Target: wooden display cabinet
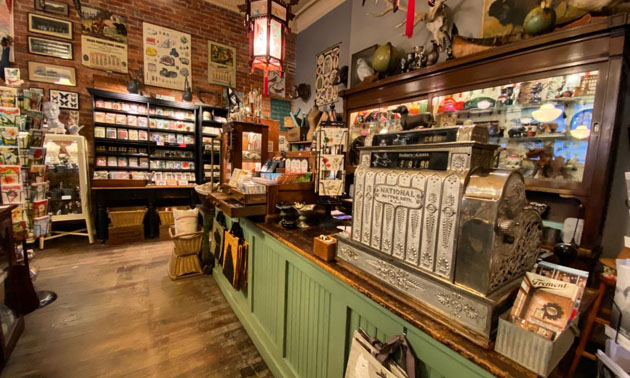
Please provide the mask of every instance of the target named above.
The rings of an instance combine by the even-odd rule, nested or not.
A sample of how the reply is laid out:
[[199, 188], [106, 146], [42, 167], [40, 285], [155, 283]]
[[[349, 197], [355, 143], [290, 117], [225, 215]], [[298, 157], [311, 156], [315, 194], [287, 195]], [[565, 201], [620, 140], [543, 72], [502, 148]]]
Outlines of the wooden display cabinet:
[[[269, 126], [262, 124], [242, 122], [229, 122], [223, 125], [223, 130], [221, 148], [221, 183], [227, 183], [227, 174], [237, 168], [244, 169], [244, 165], [255, 160], [260, 162], [261, 166], [269, 157], [268, 147], [269, 133]], [[243, 154], [249, 152], [243, 147], [247, 144], [245, 135], [248, 133], [261, 134], [260, 149], [255, 152], [260, 154], [260, 157], [253, 159], [244, 159]]]
[[[439, 126], [461, 124], [467, 120], [487, 124], [494, 138], [490, 141], [503, 147], [498, 151], [512, 150], [516, 156], [497, 155], [498, 168], [521, 168], [524, 174], [529, 199], [550, 204], [549, 220], [561, 222], [568, 217], [584, 218], [580, 252], [592, 257], [600, 244], [612, 178], [615, 145], [623, 117], [625, 88], [628, 79], [627, 60], [630, 52], [627, 14], [592, 20], [590, 24], [539, 36], [389, 78], [358, 88], [343, 91], [344, 114], [350, 129], [361, 130], [356, 124], [357, 116], [375, 111], [391, 111], [401, 104], [426, 104], [426, 111], [434, 114]], [[544, 104], [551, 104], [554, 109], [541, 109]], [[554, 112], [561, 112], [557, 118], [549, 121]], [[568, 162], [577, 168], [568, 171]], [[548, 165], [537, 159], [548, 159]]]

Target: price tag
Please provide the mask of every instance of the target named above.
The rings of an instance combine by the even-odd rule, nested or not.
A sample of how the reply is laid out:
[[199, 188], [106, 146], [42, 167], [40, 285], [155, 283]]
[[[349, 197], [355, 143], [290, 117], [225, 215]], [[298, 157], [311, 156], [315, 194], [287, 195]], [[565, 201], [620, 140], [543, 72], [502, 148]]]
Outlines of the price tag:
[[179, 144], [179, 147], [184, 147], [184, 148], [188, 146], [185, 144]]
[[63, 200], [71, 200], [72, 198], [72, 196], [70, 195], [64, 195], [60, 198]]

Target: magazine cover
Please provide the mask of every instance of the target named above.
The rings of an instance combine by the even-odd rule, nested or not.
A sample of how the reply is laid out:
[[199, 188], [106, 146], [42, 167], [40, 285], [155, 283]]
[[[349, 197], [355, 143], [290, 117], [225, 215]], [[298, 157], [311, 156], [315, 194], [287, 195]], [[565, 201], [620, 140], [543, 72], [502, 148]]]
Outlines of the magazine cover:
[[578, 286], [569, 282], [565, 282], [527, 271], [526, 275], [520, 288], [510, 314], [510, 320], [524, 328], [532, 330], [542, 336], [553, 339], [557, 334], [565, 329], [570, 319], [578, 294]]
[[534, 270], [536, 273], [546, 277], [574, 284], [578, 286], [578, 293], [573, 310], [572, 311], [570, 319], [574, 319], [577, 315], [581, 301], [588, 279], [589, 273], [586, 271], [579, 270], [560, 265], [550, 263], [548, 262], [542, 261], [537, 263]]

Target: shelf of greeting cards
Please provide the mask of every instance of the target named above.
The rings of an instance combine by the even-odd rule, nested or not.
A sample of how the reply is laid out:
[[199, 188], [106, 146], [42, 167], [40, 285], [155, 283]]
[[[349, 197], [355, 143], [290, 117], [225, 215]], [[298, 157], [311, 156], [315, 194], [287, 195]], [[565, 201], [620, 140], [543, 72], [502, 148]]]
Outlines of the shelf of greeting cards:
[[112, 156], [133, 157], [148, 157], [149, 155], [145, 153], [131, 153], [121, 152], [97, 151], [97, 156]]
[[149, 142], [149, 146], [156, 148], [166, 148], [187, 149], [194, 149], [196, 145], [178, 144], [171, 144], [167, 143], [159, 144], [155, 142]]
[[486, 109], [466, 109], [447, 111], [438, 112], [434, 104], [435, 114], [488, 114], [506, 112], [515, 112], [523, 110], [539, 108], [543, 105], [551, 103], [566, 104], [578, 103], [589, 104], [593, 104], [594, 102], [595, 96], [578, 96], [574, 97], [564, 97], [544, 100], [539, 103], [516, 104], [490, 107]]
[[192, 163], [194, 159], [191, 157], [174, 157], [156, 156], [153, 155], [149, 158], [152, 160], [163, 160], [182, 161], [186, 161]]
[[191, 118], [184, 117], [180, 118], [176, 117], [162, 115], [152, 114], [148, 114], [149, 119], [150, 118], [159, 119], [177, 121], [184, 121], [194, 123], [195, 121], [194, 116]]
[[94, 107], [94, 111], [98, 111], [102, 112], [119, 114], [137, 116], [141, 116], [146, 117], [150, 115], [148, 113], [136, 112], [120, 110], [105, 108]]
[[195, 133], [194, 131], [176, 130], [172, 129], [156, 128], [149, 128], [150, 131], [155, 132], [173, 133], [178, 134], [190, 135], [194, 135]]
[[147, 167], [141, 167], [121, 166], [96, 166], [95, 169], [100, 170], [130, 170], [143, 171], [147, 171], [150, 169]]
[[153, 171], [166, 172], [194, 172], [194, 169], [184, 169], [166, 168], [152, 168], [149, 170]]
[[112, 127], [130, 129], [140, 130], [144, 131], [153, 130], [146, 127], [134, 126], [125, 125], [119, 124], [112, 124], [99, 122], [95, 122], [93, 126], [100, 127]]
[[141, 141], [135, 141], [126, 139], [106, 138], [94, 138], [94, 142], [97, 143], [101, 144], [124, 145], [135, 145], [145, 147], [147, 146], [149, 142], [145, 140]]

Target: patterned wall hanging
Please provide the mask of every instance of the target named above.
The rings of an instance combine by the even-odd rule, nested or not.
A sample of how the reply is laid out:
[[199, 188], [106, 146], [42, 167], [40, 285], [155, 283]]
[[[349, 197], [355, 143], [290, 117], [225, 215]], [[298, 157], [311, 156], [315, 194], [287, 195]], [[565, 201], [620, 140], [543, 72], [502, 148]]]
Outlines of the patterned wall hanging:
[[339, 62], [340, 44], [336, 44], [320, 53], [316, 56], [317, 67], [316, 69], [315, 92], [315, 104], [321, 106], [335, 103], [338, 99], [338, 95], [336, 87], [333, 83], [337, 74], [339, 66]]

